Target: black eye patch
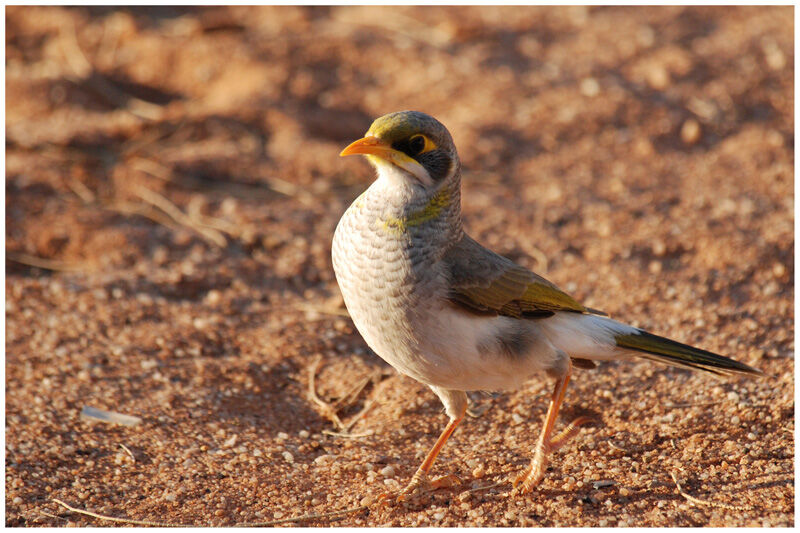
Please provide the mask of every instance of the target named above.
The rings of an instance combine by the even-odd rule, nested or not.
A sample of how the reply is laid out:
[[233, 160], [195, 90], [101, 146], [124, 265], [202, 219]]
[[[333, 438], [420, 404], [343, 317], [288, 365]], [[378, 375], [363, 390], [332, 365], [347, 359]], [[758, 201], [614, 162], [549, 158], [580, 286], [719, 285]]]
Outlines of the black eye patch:
[[451, 167], [451, 159], [443, 150], [434, 150], [420, 155], [416, 159], [428, 172], [431, 178], [436, 182], [440, 181], [446, 177], [447, 177]]
[[411, 157], [415, 157], [423, 151], [425, 147], [425, 138], [419, 135], [406, 139], [392, 143], [392, 148], [402, 152]]

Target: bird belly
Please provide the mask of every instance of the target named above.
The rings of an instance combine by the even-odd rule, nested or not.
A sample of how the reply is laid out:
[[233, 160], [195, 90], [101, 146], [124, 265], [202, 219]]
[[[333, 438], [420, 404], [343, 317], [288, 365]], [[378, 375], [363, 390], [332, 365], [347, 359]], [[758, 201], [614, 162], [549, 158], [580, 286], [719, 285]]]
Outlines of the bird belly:
[[419, 352], [425, 354], [422, 358], [423, 368], [415, 368], [412, 377], [430, 385], [456, 390], [481, 390], [490, 391], [513, 390], [520, 388], [525, 382], [539, 374], [562, 366], [565, 355], [551, 346], [539, 330], [534, 321], [522, 320], [501, 316], [481, 316], [461, 311], [446, 302], [440, 302], [414, 330], [427, 332], [419, 341]]
[[538, 373], [556, 368], [565, 356], [549, 343], [534, 320], [522, 320], [509, 317], [475, 315], [452, 305], [448, 296], [448, 281], [445, 267], [434, 259], [419, 259], [427, 252], [410, 246], [403, 239], [375, 233], [374, 215], [359, 205], [360, 198], [344, 214], [335, 232], [332, 247], [333, 267], [348, 311], [357, 329], [373, 351], [400, 372], [426, 384], [453, 390], [513, 390]]

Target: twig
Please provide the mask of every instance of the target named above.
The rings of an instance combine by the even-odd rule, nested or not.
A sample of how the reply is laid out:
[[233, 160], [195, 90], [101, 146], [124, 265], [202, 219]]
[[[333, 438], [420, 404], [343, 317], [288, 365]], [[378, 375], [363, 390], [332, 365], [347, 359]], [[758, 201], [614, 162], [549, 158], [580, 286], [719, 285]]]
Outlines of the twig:
[[679, 482], [675, 473], [670, 471], [670, 474], [675, 484], [680, 495], [690, 502], [696, 504], [694, 505], [707, 506], [738, 511], [751, 511], [755, 508], [744, 506], [738, 506], [704, 500], [694, 497], [685, 492]]
[[139, 118], [156, 121], [161, 119], [164, 113], [162, 106], [145, 101], [125, 93], [108, 81], [91, 63], [81, 49], [77, 39], [77, 29], [75, 23], [64, 25], [62, 29], [62, 46], [67, 62], [74, 73], [73, 77], [91, 87], [100, 95], [111, 103], [120, 107]]
[[311, 400], [321, 408], [323, 416], [325, 416], [335, 424], [339, 430], [346, 431], [346, 427], [338, 416], [334, 408], [329, 404], [318, 397], [315, 388], [315, 378], [317, 370], [322, 359], [319, 355], [314, 361], [309, 368], [309, 379], [308, 392]]
[[181, 226], [177, 224], [170, 218], [152, 206], [144, 203], [124, 202], [118, 202], [112, 204], [104, 205], [105, 209], [128, 215], [139, 215], [147, 218], [170, 229], [179, 229]]
[[631, 453], [628, 449], [621, 447], [615, 444], [613, 441], [609, 440], [608, 442], [609, 446], [617, 450], [621, 451], [625, 453]]
[[478, 487], [471, 489], [469, 489], [465, 492], [469, 493], [474, 492], [491, 489], [494, 488], [507, 484], [509, 482], [506, 480], [502, 481], [500, 481], [496, 483]]
[[45, 516], [65, 521], [69, 520], [65, 518], [64, 517], [52, 514], [47, 512], [43, 510], [39, 510], [39, 513]]
[[76, 508], [58, 499], [53, 499], [53, 501], [70, 511], [81, 514], [108, 521], [137, 525], [155, 527], [192, 527], [192, 524], [172, 524], [170, 523], [120, 518], [104, 515], [81, 509]]
[[368, 384], [380, 376], [380, 369], [365, 376], [349, 391], [333, 404], [337, 409], [341, 409], [350, 406], [356, 401], [358, 397]]
[[328, 430], [322, 430], [322, 433], [331, 436], [345, 438], [359, 438], [366, 437], [374, 435], [374, 432], [371, 430], [361, 433], [337, 432], [332, 431]]
[[721, 401], [711, 401], [709, 402], [687, 403], [677, 404], [673, 403], [669, 404], [665, 404], [664, 407], [669, 408], [683, 408], [696, 407], [716, 405], [724, 402]]
[[67, 186], [86, 204], [90, 204], [94, 202], [96, 197], [94, 193], [84, 184], [80, 180], [73, 178], [66, 180]]
[[177, 223], [186, 227], [192, 229], [208, 240], [220, 247], [226, 246], [226, 238], [217, 230], [199, 225], [164, 196], [141, 185], [136, 184], [133, 189], [133, 192], [146, 202], [160, 209]]
[[169, 183], [172, 179], [172, 169], [153, 160], [139, 156], [131, 157], [130, 164], [131, 168], [147, 174], [162, 180]]
[[[237, 523], [233, 525], [236, 527], [266, 527], [280, 524], [332, 518], [362, 511], [368, 509], [365, 504], [360, 506], [343, 510], [317, 514], [311, 514], [288, 518], [263, 522], [243, 523]], [[175, 524], [160, 522], [113, 517], [77, 508], [70, 505], [58, 499], [52, 500], [70, 511], [75, 513], [93, 517], [100, 520], [144, 526], [157, 527], [197, 527], [193, 524]], [[39, 511], [44, 514], [48, 514], [43, 511]]]
[[243, 523], [235, 524], [235, 526], [244, 527], [266, 527], [280, 524], [323, 519], [341, 516], [348, 514], [354, 513], [368, 509], [368, 506], [364, 505], [360, 505], [360, 506], [348, 509], [318, 514], [310, 514], [297, 517], [275, 520], [266, 522], [248, 523]]
[[57, 271], [74, 272], [87, 270], [86, 264], [80, 263], [73, 263], [39, 257], [24, 253], [7, 251], [6, 255], [7, 259], [17, 263], [53, 271]]
[[346, 430], [350, 431], [355, 424], [364, 417], [367, 413], [376, 403], [375, 401], [369, 400], [361, 410], [350, 420], [346, 423]]
[[294, 305], [296, 309], [307, 312], [311, 311], [329, 315], [345, 317], [350, 318], [349, 314], [346, 310], [342, 309], [335, 308], [327, 306], [321, 306], [312, 304], [304, 303], [298, 303]]
[[430, 46], [441, 50], [452, 39], [448, 33], [434, 26], [427, 26], [415, 18], [395, 12], [392, 17], [384, 17], [368, 21], [364, 21], [346, 15], [342, 16], [341, 11], [335, 22], [365, 27], [372, 27], [384, 33], [392, 33]]
[[136, 462], [136, 459], [134, 455], [129, 448], [124, 445], [125, 444], [120, 443], [119, 446], [130, 456], [134, 463]]

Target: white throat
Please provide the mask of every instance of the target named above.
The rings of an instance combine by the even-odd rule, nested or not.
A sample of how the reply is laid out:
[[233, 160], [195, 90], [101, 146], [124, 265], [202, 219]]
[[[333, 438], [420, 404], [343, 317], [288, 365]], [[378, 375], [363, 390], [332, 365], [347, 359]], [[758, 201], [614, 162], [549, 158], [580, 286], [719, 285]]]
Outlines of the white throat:
[[370, 162], [374, 165], [378, 173], [379, 179], [385, 179], [399, 186], [408, 186], [410, 181], [417, 180], [422, 186], [427, 187], [433, 186], [434, 182], [427, 170], [421, 165], [417, 163], [405, 165], [406, 169], [401, 169], [396, 165], [383, 159], [376, 157], [369, 157]]

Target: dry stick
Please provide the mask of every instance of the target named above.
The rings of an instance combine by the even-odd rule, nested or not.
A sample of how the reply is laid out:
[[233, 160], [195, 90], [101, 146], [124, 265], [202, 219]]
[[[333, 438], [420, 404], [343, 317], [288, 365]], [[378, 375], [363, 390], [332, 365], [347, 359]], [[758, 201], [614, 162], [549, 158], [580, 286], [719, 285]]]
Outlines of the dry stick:
[[690, 502], [702, 506], [707, 506], [737, 511], [751, 511], [755, 508], [749, 507], [732, 505], [699, 499], [690, 495], [684, 491], [674, 472], [669, 472], [675, 484], [680, 495], [682, 496]]
[[359, 438], [368, 437], [374, 435], [374, 434], [371, 430], [367, 432], [361, 433], [350, 433], [336, 432], [328, 430], [322, 430], [323, 434], [335, 437], [348, 438]]
[[669, 404], [665, 404], [664, 407], [669, 408], [685, 408], [707, 406], [716, 405], [722, 403], [722, 401], [708, 401], [710, 402], [687, 403], [683, 403], [675, 404], [676, 403]]
[[53, 498], [53, 501], [71, 511], [77, 513], [108, 521], [154, 527], [192, 527], [192, 524], [174, 524], [159, 522], [112, 517], [80, 509], [73, 507], [58, 499]]
[[124, 445], [125, 444], [120, 443], [119, 446], [132, 458], [133, 462], [136, 462], [136, 459], [134, 455], [129, 448]]
[[153, 160], [139, 156], [135, 156], [130, 161], [130, 165], [133, 169], [150, 175], [166, 182], [172, 182], [172, 169]]
[[369, 410], [377, 403], [371, 399], [365, 404], [364, 408], [355, 415], [351, 420], [346, 423], [345, 430], [350, 431], [355, 424], [366, 415]]
[[182, 212], [176, 205], [171, 202], [164, 196], [141, 185], [135, 185], [134, 191], [141, 199], [160, 209], [177, 223], [188, 228], [192, 229], [208, 240], [220, 247], [224, 247], [226, 244], [226, 238], [218, 231], [210, 228], [200, 226], [193, 221], [191, 217]]
[[625, 453], [631, 453], [628, 449], [621, 447], [613, 442], [613, 441], [610, 440], [606, 442], [608, 442], [609, 446], [617, 450], [621, 451]]
[[242, 527], [266, 527], [280, 524], [322, 519], [331, 518], [357, 512], [368, 509], [367, 505], [361, 505], [361, 506], [343, 510], [317, 514], [311, 514], [298, 517], [275, 520], [266, 522], [248, 523], [243, 523], [235, 524], [235, 526]]
[[312, 304], [304, 303], [298, 303], [293, 306], [297, 309], [306, 312], [312, 311], [322, 314], [345, 317], [346, 318], [350, 318], [349, 313], [345, 310], [328, 306], [321, 306]]
[[69, 520], [65, 518], [57, 515], [52, 514], [42, 510], [39, 510], [39, 513], [45, 516], [65, 521]]
[[212, 217], [198, 213], [189, 213], [189, 216], [196, 224], [231, 235], [232, 237], [239, 238], [242, 233], [237, 225], [223, 219]]
[[[297, 517], [276, 520], [264, 522], [244, 523], [236, 523], [233, 527], [266, 527], [286, 523], [298, 522], [331, 518], [366, 510], [368, 506], [362, 505], [361, 506], [343, 510], [317, 514], [310, 514]], [[101, 520], [138, 525], [156, 527], [197, 527], [192, 524], [175, 524], [151, 521], [119, 518], [101, 514], [73, 507], [58, 499], [52, 500], [70, 511], [79, 514], [90, 516]]]
[[20, 252], [14, 252], [8, 251], [6, 254], [7, 259], [22, 264], [53, 271], [75, 272], [87, 270], [87, 266], [82, 263], [73, 263], [39, 257]]
[[62, 36], [61, 43], [67, 62], [72, 70], [76, 79], [91, 86], [98, 94], [103, 96], [111, 103], [118, 106], [140, 118], [150, 120], [160, 120], [163, 115], [163, 107], [137, 98], [125, 93], [109, 82], [99, 73], [87, 58], [81, 49], [77, 39], [77, 29], [74, 22], [62, 28]]
[[128, 215], [130, 214], [143, 216], [170, 229], [179, 229], [180, 225], [176, 224], [172, 219], [156, 209], [153, 206], [142, 203], [126, 202], [120, 202], [102, 206], [109, 210]]
[[336, 17], [335, 22], [366, 27], [372, 27], [387, 33], [393, 33], [421, 43], [429, 45], [435, 48], [442, 49], [450, 40], [450, 34], [433, 26], [425, 26], [420, 21], [415, 18], [403, 15], [394, 12], [392, 17], [385, 17], [371, 21], [365, 22], [346, 16], [340, 16]]
[[84, 184], [80, 181], [74, 178], [70, 178], [66, 182], [69, 188], [86, 204], [90, 204], [94, 202], [96, 197], [94, 193]]
[[309, 369], [309, 381], [308, 392], [311, 400], [321, 408], [323, 412], [323, 416], [325, 416], [337, 426], [339, 430], [346, 431], [346, 427], [338, 416], [334, 409], [326, 402], [320, 399], [317, 394], [315, 388], [315, 376], [322, 357], [318, 356], [311, 365]]
[[[361, 411], [358, 412], [351, 420], [347, 422], [346, 427], [348, 431], [360, 420], [365, 417], [368, 412], [379, 402], [373, 398], [367, 401]], [[373, 396], [378, 396], [379, 393], [388, 381], [381, 382], [380, 379], [383, 374], [381, 370], [377, 370], [368, 378], [371, 380], [377, 380], [373, 392]]]
[[470, 493], [489, 489], [494, 488], [508, 484], [508, 480], [504, 480], [495, 483], [466, 490], [463, 492]]
[[363, 377], [351, 390], [346, 393], [338, 400], [331, 405], [338, 410], [344, 408], [354, 403], [358, 396], [370, 382], [376, 374], [372, 373]]

